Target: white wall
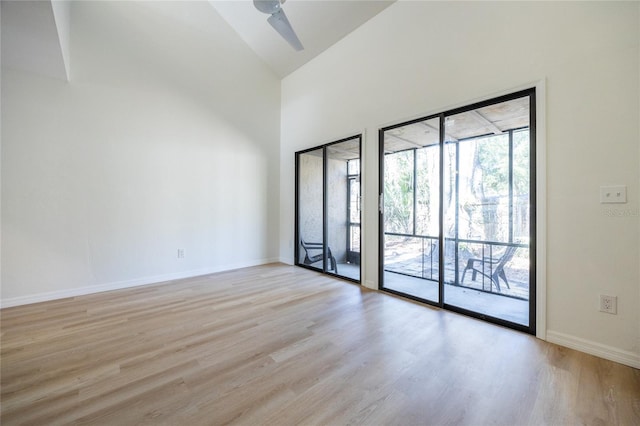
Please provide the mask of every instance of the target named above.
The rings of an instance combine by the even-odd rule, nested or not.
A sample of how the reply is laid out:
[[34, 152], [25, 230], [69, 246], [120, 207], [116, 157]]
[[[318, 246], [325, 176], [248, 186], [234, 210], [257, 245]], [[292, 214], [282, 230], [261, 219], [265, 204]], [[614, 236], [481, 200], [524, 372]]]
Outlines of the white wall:
[[[547, 233], [547, 263], [546, 332], [547, 339], [640, 367], [640, 219], [639, 215], [640, 179], [639, 3], [607, 2], [497, 2], [397, 2], [329, 50], [282, 81], [280, 259], [293, 261], [294, 152], [365, 129], [363, 178], [365, 215], [363, 234], [364, 278], [366, 286], [377, 287], [377, 130], [380, 126], [461, 105], [539, 80], [546, 80], [546, 117], [547, 169]], [[622, 205], [599, 205], [599, 185], [627, 184], [629, 203]], [[618, 316], [597, 312], [599, 293], [618, 295]]]
[[[74, 2], [71, 9], [71, 82], [13, 69], [2, 69], [2, 302], [4, 306], [209, 272], [271, 261], [278, 257], [280, 81], [237, 36], [207, 2]], [[186, 248], [186, 258], [177, 260], [177, 248]]]
[[[2, 180], [2, 120], [0, 119], [0, 225], [2, 220], [2, 198], [1, 196]], [[2, 300], [2, 261], [1, 263], [2, 255], [2, 227], [0, 226], [0, 300]], [[2, 116], [2, 86], [0, 83], [0, 117]], [[0, 53], [0, 82], [2, 81], [2, 56]], [[2, 21], [2, 9], [0, 6], [0, 24]], [[1, 35], [2, 31], [0, 27], [0, 46], [2, 46], [2, 39]]]
[[70, 0], [51, 0], [51, 7], [53, 14], [61, 53], [67, 80], [69, 80], [70, 70], [70, 46], [71, 4], [72, 4]]

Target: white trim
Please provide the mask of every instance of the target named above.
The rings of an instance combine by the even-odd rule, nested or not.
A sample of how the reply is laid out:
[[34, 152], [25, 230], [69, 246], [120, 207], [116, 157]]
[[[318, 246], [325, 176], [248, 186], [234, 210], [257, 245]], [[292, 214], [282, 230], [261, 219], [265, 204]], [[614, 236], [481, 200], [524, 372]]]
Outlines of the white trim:
[[[366, 165], [368, 154], [367, 142], [369, 135], [365, 126], [361, 130], [360, 159], [360, 248], [360, 285], [367, 287], [366, 282], [368, 277], [367, 266], [368, 264], [367, 257], [373, 254], [377, 257], [377, 237], [376, 240], [376, 248], [371, 254], [367, 248], [368, 236], [367, 232], [370, 230], [368, 226], [367, 204], [367, 191], [370, 190], [370, 181], [366, 172], [368, 169]], [[375, 230], [373, 235], [377, 235], [377, 225]], [[376, 179], [370, 180], [377, 183], [377, 174]]]
[[294, 265], [293, 261], [287, 257], [280, 257], [278, 260], [279, 262], [287, 265], [292, 266]]
[[547, 233], [547, 186], [546, 145], [546, 82], [543, 78], [535, 84], [536, 108], [536, 139], [535, 143], [536, 155], [536, 337], [545, 340], [547, 328], [546, 313], [547, 287], [546, 277], [547, 263], [546, 237]]
[[0, 299], [0, 308], [5, 308], [36, 303], [91, 294], [146, 285], [155, 284], [173, 280], [189, 278], [230, 270], [279, 262], [278, 258], [267, 258], [257, 260], [186, 271], [177, 272], [173, 273], [146, 277], [102, 284], [42, 293], [5, 299]]
[[554, 331], [548, 330], [546, 334], [547, 341], [553, 343], [593, 355], [602, 358], [623, 364], [635, 368], [640, 369], [640, 354], [627, 351], [617, 348], [577, 337]]

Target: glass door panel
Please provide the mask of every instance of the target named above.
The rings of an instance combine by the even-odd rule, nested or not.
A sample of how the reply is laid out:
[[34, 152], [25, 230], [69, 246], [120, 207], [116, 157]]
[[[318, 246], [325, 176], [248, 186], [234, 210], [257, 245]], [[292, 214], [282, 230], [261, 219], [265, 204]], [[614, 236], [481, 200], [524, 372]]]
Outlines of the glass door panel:
[[440, 119], [436, 117], [382, 130], [383, 149], [381, 153], [382, 163], [382, 179], [384, 204], [382, 214], [382, 288], [434, 303], [439, 303], [439, 274], [440, 168]]
[[359, 137], [348, 140], [328, 145], [326, 149], [326, 162], [327, 218], [327, 249], [328, 261], [327, 270], [338, 275], [360, 281], [360, 176], [359, 172], [360, 142]]
[[529, 327], [529, 281], [530, 185], [529, 96], [465, 111], [445, 117], [445, 129], [450, 138], [446, 142], [444, 197], [447, 201], [444, 208], [446, 245], [444, 303], [459, 308]]
[[298, 238], [297, 263], [309, 266], [316, 269], [323, 270], [325, 265], [324, 259], [323, 218], [323, 197], [324, 157], [323, 149], [318, 149], [297, 154], [297, 178]]

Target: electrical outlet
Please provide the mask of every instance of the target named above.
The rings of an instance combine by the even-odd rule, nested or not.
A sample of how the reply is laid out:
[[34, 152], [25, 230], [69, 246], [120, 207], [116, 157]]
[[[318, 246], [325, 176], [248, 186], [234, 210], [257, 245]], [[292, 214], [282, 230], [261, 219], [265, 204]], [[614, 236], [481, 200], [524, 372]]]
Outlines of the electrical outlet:
[[618, 185], [616, 186], [600, 186], [600, 203], [627, 203], [627, 189], [625, 185]]
[[177, 251], [177, 258], [180, 259], [184, 259], [186, 255], [185, 250], [184, 248], [178, 248]]
[[617, 314], [617, 296], [600, 295], [600, 311], [612, 314]]

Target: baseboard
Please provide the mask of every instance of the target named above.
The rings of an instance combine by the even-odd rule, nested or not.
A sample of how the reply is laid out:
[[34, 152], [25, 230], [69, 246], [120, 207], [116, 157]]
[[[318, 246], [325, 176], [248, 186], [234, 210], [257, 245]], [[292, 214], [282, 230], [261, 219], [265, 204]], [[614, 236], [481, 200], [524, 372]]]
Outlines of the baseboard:
[[630, 366], [640, 370], [640, 355], [632, 352], [626, 351], [613, 347], [562, 333], [553, 331], [547, 330], [546, 337], [547, 341], [553, 343], [583, 352], [599, 357]]
[[178, 272], [168, 274], [164, 274], [102, 284], [42, 293], [31, 295], [5, 299], [0, 300], [0, 309], [5, 308], [36, 303], [109, 291], [139, 286], [159, 283], [173, 280], [189, 278], [220, 272], [272, 263], [279, 262], [279, 258], [268, 258], [238, 263]]

